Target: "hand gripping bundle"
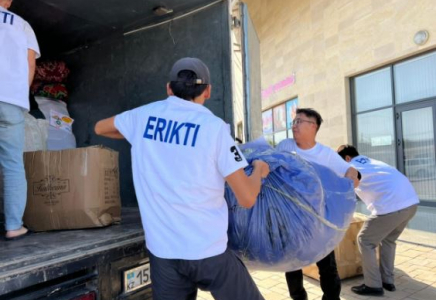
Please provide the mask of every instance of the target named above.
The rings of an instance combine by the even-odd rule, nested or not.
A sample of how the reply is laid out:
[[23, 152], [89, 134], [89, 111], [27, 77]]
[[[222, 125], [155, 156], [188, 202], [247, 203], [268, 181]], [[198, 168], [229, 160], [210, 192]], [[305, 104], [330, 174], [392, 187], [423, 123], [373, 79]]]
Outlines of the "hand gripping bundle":
[[[246, 209], [238, 205], [235, 197], [229, 186], [226, 186], [225, 196], [229, 209], [229, 247], [234, 250], [250, 269], [291, 272], [320, 260], [332, 251], [342, 240], [352, 218], [356, 203], [352, 180], [345, 178], [341, 178], [327, 168], [313, 163], [308, 163], [295, 154], [276, 151], [265, 143], [256, 141], [242, 146], [243, 153], [249, 163], [257, 159], [261, 159], [269, 164], [271, 172], [264, 181], [256, 203], [251, 209]], [[251, 174], [253, 166], [249, 165], [245, 170], [247, 175]]]

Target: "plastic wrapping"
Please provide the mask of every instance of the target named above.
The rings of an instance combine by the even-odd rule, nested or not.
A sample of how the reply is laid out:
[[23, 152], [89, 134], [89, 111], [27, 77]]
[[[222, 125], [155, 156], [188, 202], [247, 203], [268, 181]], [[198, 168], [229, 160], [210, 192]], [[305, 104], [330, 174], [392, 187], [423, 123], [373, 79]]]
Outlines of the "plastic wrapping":
[[[337, 264], [337, 268], [338, 274], [341, 280], [344, 279], [357, 276], [362, 274], [362, 256], [359, 251], [358, 244], [358, 234], [368, 218], [366, 215], [359, 213], [354, 213], [353, 218], [347, 231], [344, 237], [337, 247], [335, 247], [335, 256]], [[314, 279], [319, 280], [319, 272], [318, 267], [314, 264], [303, 268], [303, 274]]]
[[34, 118], [33, 116], [28, 113], [24, 113], [25, 121], [25, 139], [24, 152], [44, 150], [48, 150], [47, 149], [48, 129], [49, 125], [47, 120], [39, 119]]
[[[45, 119], [49, 120], [50, 125], [48, 129], [47, 150], [62, 150], [67, 149], [76, 148], [76, 140], [74, 135], [72, 132], [72, 127], [73, 119], [69, 118], [69, 113], [65, 102], [58, 100], [53, 100], [43, 97], [34, 97], [37, 103], [39, 108], [44, 115]], [[60, 119], [64, 119], [64, 116], [67, 122], [59, 122], [59, 125], [54, 126]]]
[[[352, 219], [356, 203], [352, 180], [345, 178], [340, 178], [327, 168], [316, 164], [308, 163], [295, 154], [276, 151], [265, 143], [254, 142], [241, 146], [243, 153], [249, 163], [257, 159], [261, 159], [269, 164], [271, 172], [264, 181], [256, 203], [251, 209], [246, 209], [238, 205], [235, 197], [229, 186], [226, 186], [225, 197], [229, 207], [229, 247], [234, 250], [250, 269], [274, 271], [289, 271], [296, 270], [320, 260], [332, 251], [342, 239]], [[251, 174], [252, 169], [251, 165], [245, 169], [246, 174]]]

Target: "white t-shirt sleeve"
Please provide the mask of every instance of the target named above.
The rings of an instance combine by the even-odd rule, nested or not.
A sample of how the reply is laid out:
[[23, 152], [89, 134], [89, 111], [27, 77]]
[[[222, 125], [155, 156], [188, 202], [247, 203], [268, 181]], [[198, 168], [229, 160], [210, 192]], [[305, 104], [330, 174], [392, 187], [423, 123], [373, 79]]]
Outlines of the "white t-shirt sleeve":
[[221, 127], [217, 137], [217, 141], [216, 160], [218, 169], [220, 173], [224, 178], [230, 175], [236, 171], [247, 166], [248, 164], [246, 160], [241, 151], [235, 143], [228, 131], [224, 122]]
[[286, 139], [282, 141], [274, 148], [278, 151], [283, 152], [290, 152], [295, 151], [294, 147], [293, 146], [293, 140], [291, 139]]
[[338, 176], [342, 176], [343, 177], [347, 171], [352, 166], [344, 160], [343, 160], [341, 156], [335, 152], [336, 151], [331, 150], [329, 161], [329, 166]]
[[36, 52], [36, 58], [39, 58], [41, 55], [38, 43], [34, 32], [30, 25], [26, 22], [25, 21], [24, 31], [26, 35], [27, 39], [27, 48], [32, 50]]
[[115, 116], [114, 124], [118, 131], [126, 138], [129, 143], [132, 143], [132, 139], [134, 135], [135, 123], [135, 110], [129, 110], [131, 111], [126, 111], [122, 113]]

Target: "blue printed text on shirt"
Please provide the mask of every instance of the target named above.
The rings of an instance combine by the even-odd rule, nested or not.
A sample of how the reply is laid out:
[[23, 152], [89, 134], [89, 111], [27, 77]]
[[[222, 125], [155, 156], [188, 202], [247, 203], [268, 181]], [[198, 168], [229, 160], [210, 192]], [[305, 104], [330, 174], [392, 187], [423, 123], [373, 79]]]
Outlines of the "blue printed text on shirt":
[[151, 140], [158, 141], [166, 143], [195, 147], [196, 142], [200, 126], [201, 125], [187, 122], [180, 122], [172, 120], [150, 116], [147, 121], [143, 137]]
[[14, 15], [10, 13], [6, 12], [2, 11], [4, 12], [0, 12], [0, 23], [8, 24], [13, 25], [14, 21]]

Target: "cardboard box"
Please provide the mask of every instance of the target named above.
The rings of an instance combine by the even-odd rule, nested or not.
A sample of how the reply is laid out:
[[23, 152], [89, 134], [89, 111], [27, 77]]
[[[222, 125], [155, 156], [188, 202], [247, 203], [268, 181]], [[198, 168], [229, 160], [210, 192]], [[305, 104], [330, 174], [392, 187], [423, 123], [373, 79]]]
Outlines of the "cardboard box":
[[[352, 221], [342, 241], [335, 249], [335, 255], [339, 276], [342, 279], [357, 276], [362, 274], [362, 262], [361, 255], [358, 249], [357, 236], [366, 218], [364, 214], [355, 213]], [[303, 274], [314, 279], [319, 280], [319, 273], [317, 265], [313, 264], [302, 269]]]
[[24, 157], [28, 190], [27, 204], [24, 216], [24, 224], [33, 231], [39, 231], [86, 228], [106, 226], [120, 221], [121, 209], [119, 190], [118, 152], [102, 147], [91, 147], [70, 149], [58, 151], [37, 151], [24, 153]]

